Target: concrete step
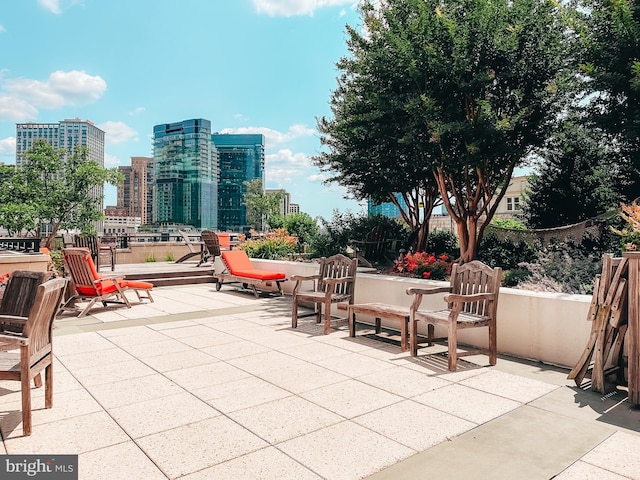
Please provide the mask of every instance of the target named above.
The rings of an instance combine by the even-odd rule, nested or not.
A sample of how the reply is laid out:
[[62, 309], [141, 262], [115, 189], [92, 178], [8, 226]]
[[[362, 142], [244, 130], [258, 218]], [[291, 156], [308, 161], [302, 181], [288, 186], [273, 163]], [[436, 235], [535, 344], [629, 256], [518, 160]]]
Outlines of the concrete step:
[[126, 280], [134, 280], [150, 282], [156, 287], [165, 286], [210, 283], [217, 282], [213, 275], [215, 269], [204, 267], [203, 268], [184, 270], [186, 271], [163, 271], [128, 273], [126, 275]]

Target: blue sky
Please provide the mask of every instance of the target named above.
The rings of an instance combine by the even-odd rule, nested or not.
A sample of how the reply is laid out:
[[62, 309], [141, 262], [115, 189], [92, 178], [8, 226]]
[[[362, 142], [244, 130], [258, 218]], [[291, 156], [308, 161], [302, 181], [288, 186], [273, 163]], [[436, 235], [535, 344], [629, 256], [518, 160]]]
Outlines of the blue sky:
[[[360, 23], [354, 0], [4, 0], [0, 10], [0, 162], [15, 164], [15, 124], [25, 122], [56, 122], [68, 118], [88, 119], [106, 132], [106, 166], [130, 165], [130, 156], [152, 156], [151, 144], [153, 125], [203, 117], [211, 121], [214, 132], [263, 133], [266, 138], [266, 188], [285, 188], [305, 213], [330, 219], [334, 209], [359, 213], [365, 209], [361, 203], [344, 199], [346, 191], [338, 185], [322, 185], [323, 174], [309, 160], [321, 150], [315, 117], [330, 115], [329, 102], [332, 90], [336, 88], [336, 62], [347, 53], [345, 24], [356, 26]], [[107, 187], [105, 204], [116, 204], [115, 188]]]

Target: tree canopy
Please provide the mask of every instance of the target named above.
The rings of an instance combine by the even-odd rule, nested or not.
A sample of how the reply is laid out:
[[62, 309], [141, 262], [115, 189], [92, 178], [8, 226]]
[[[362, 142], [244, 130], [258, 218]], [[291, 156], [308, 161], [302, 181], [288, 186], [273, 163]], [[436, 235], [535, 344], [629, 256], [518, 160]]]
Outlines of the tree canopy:
[[[331, 99], [333, 118], [322, 118], [317, 122], [328, 150], [316, 157], [317, 165], [335, 175], [331, 179], [348, 186], [356, 197], [390, 201], [395, 192], [423, 198], [422, 205], [432, 207], [438, 195], [457, 226], [462, 262], [475, 258], [478, 242], [504, 194], [515, 167], [523, 163], [532, 150], [543, 143], [561, 108], [570, 100], [567, 95], [569, 54], [563, 12], [556, 2], [527, 0], [517, 2], [481, 0], [382, 0], [377, 8], [368, 2], [361, 4], [364, 32], [347, 27], [349, 55], [337, 63], [342, 73]], [[428, 221], [430, 210], [422, 215]]]
[[280, 209], [280, 205], [284, 197], [285, 191], [281, 190], [275, 192], [265, 193], [263, 187], [262, 179], [253, 179], [255, 180], [243, 182], [246, 188], [244, 199], [247, 209], [247, 224], [252, 228], [259, 231], [263, 231], [265, 227], [265, 221], [271, 215], [279, 213]]
[[45, 139], [38, 139], [26, 154], [26, 162], [3, 181], [0, 191], [0, 223], [12, 234], [28, 233], [38, 236], [46, 224], [52, 229], [41, 245], [48, 247], [60, 229], [79, 229], [84, 232], [94, 232], [93, 222], [103, 219], [103, 197], [96, 193], [106, 182], [116, 186], [122, 177], [115, 169], [106, 169], [99, 166], [97, 162], [88, 159], [88, 150], [84, 147], [76, 147], [70, 156], [62, 149], [56, 150]]

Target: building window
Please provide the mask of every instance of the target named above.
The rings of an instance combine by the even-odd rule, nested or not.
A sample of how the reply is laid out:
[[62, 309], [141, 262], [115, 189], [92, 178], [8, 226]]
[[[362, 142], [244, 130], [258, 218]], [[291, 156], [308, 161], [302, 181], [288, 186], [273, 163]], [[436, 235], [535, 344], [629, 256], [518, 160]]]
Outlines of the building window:
[[507, 211], [513, 211], [520, 210], [520, 208], [519, 197], [507, 197]]

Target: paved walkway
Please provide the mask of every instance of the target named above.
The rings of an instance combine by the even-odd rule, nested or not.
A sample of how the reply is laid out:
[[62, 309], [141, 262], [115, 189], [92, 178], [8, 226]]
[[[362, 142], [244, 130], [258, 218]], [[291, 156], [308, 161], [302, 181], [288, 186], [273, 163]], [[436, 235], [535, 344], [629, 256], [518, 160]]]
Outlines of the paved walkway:
[[299, 329], [290, 329], [290, 297], [260, 298], [225, 287], [217, 293], [213, 284], [154, 288], [155, 303], [97, 310], [82, 320], [65, 315], [58, 320], [55, 339], [54, 408], [44, 409], [43, 389], [34, 390], [33, 435], [22, 437], [19, 386], [16, 382], [0, 382], [0, 427], [3, 438], [0, 454], [79, 454], [79, 479], [222, 479], [407, 479], [436, 478], [457, 479], [640, 479], [640, 411], [630, 408], [623, 391], [604, 396], [577, 388], [566, 379], [567, 371], [501, 357], [496, 367], [486, 367], [486, 357], [469, 357], [456, 374], [446, 371], [446, 357], [421, 350], [417, 360], [400, 351], [398, 338], [390, 334], [379, 340], [362, 327], [355, 339], [349, 338], [345, 324], [326, 336], [311, 318], [302, 319]]

